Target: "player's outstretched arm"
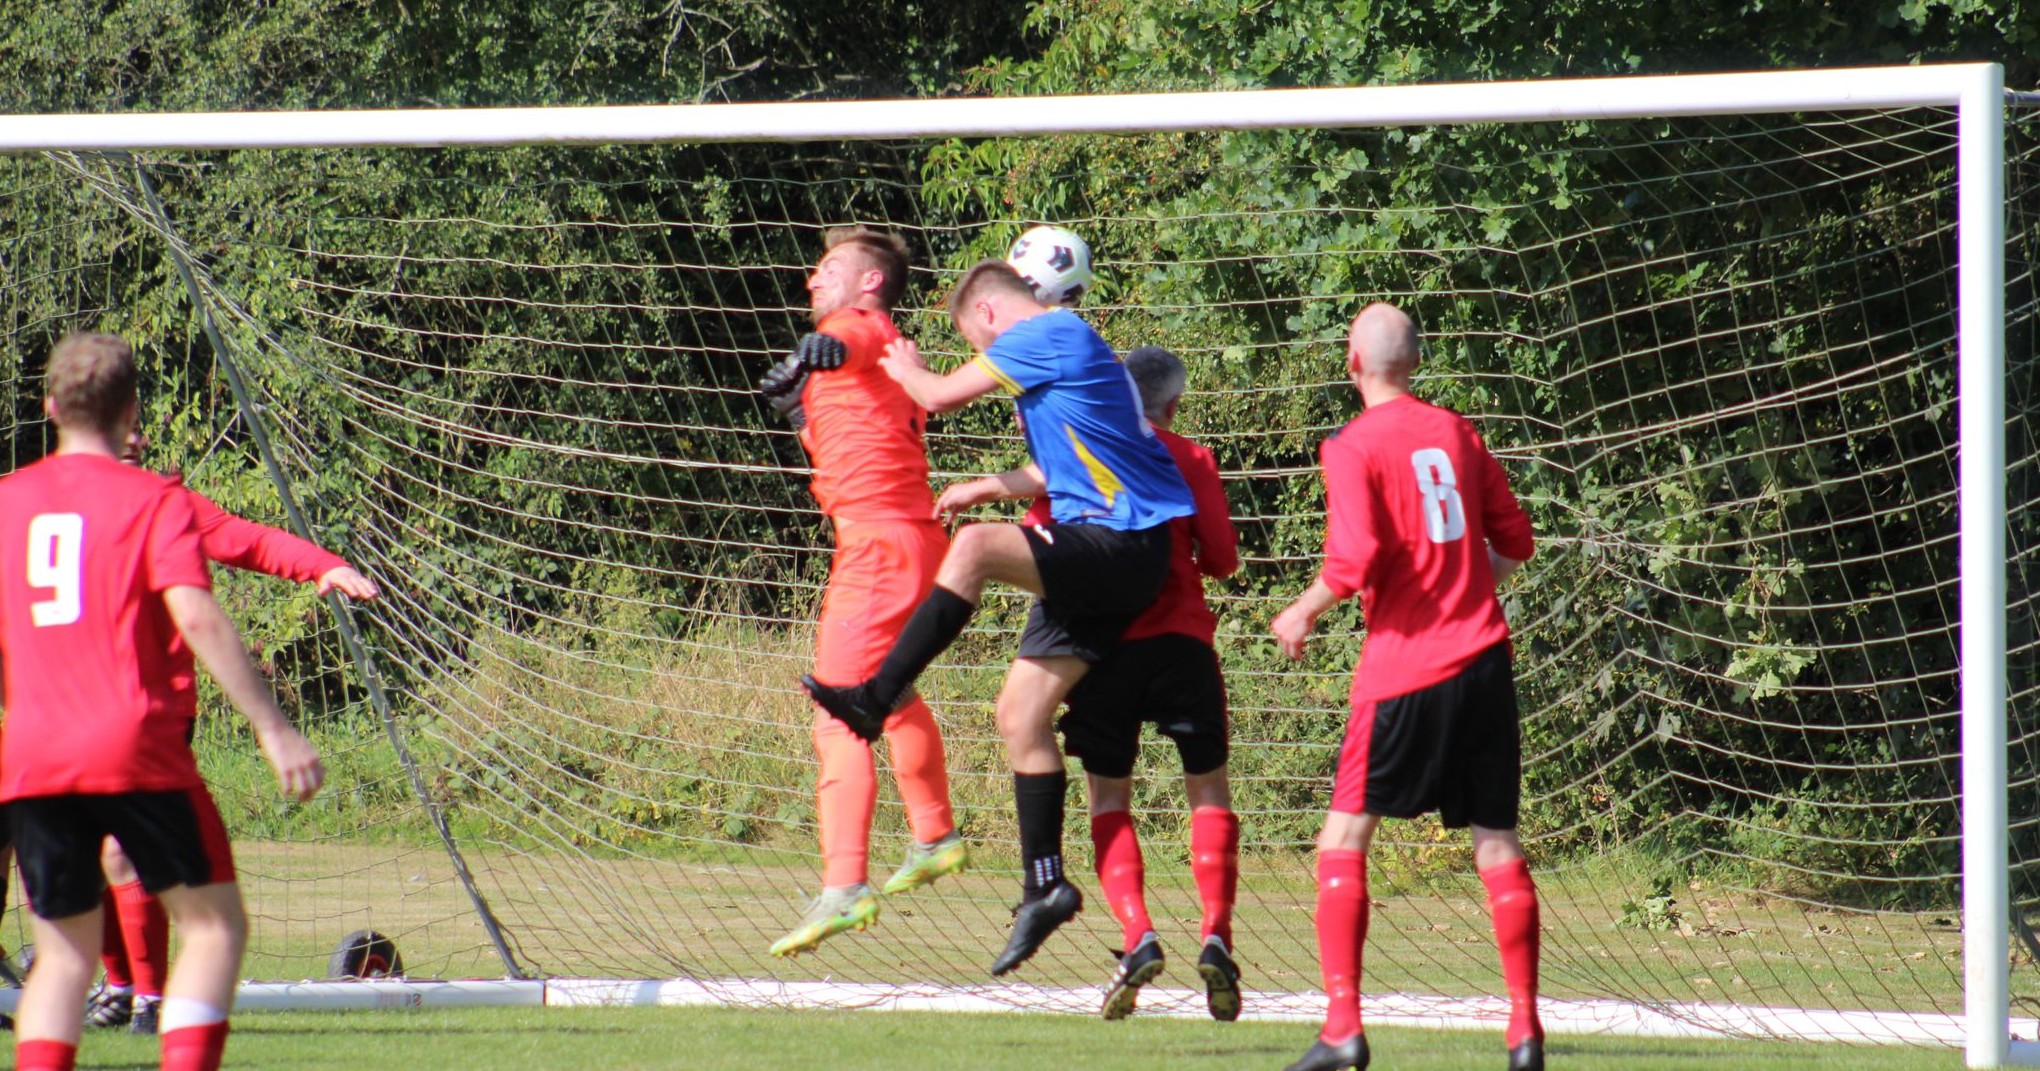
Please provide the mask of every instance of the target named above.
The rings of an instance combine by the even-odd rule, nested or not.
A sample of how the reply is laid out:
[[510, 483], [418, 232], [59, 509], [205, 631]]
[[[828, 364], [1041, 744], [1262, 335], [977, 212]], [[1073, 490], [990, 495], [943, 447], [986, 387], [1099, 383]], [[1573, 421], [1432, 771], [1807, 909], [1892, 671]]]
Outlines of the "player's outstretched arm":
[[975, 361], [945, 375], [930, 371], [912, 339], [899, 338], [888, 344], [885, 357], [880, 360], [880, 367], [905, 390], [916, 403], [929, 413], [942, 413], [959, 409], [980, 397], [1000, 389], [998, 381]]
[[1309, 636], [1322, 614], [1343, 600], [1320, 576], [1298, 598], [1276, 616], [1272, 623], [1272, 630], [1283, 653], [1292, 660], [1300, 660], [1304, 655]]
[[372, 600], [380, 594], [376, 585], [339, 556], [291, 532], [253, 522], [225, 510], [204, 496], [192, 491], [190, 496], [203, 550], [209, 560], [232, 567], [303, 583], [316, 582], [319, 595], [335, 589], [357, 600]]
[[1019, 469], [949, 485], [941, 493], [936, 502], [937, 518], [950, 520], [974, 507], [997, 501], [1034, 497], [1047, 493], [1045, 476], [1036, 463], [1030, 462]]
[[275, 702], [274, 696], [251, 662], [235, 627], [220, 608], [209, 590], [200, 587], [176, 586], [164, 591], [165, 604], [173, 620], [194, 653], [249, 722], [264, 753], [286, 794], [300, 801], [310, 799], [323, 784], [324, 769], [316, 749], [292, 726]]

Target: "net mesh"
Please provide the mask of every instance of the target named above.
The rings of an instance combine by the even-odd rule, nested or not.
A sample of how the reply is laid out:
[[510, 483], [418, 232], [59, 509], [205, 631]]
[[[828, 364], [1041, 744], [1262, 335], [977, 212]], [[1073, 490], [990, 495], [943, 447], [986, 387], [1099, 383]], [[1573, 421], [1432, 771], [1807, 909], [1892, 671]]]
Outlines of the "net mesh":
[[[254, 520], [285, 517], [248, 433], [259, 420], [316, 534], [382, 583], [385, 598], [355, 611], [392, 703], [387, 726], [322, 606], [274, 579], [230, 577], [223, 589], [287, 704], [334, 758], [332, 789], [306, 807], [280, 807], [242, 730], [209, 712], [199, 746], [236, 836], [255, 921], [253, 975], [316, 975], [341, 933], [371, 927], [395, 938], [414, 976], [500, 975], [506, 969], [433, 827], [441, 815], [522, 972], [545, 975], [837, 981], [939, 990], [977, 984], [1006, 930], [1016, 868], [1009, 779], [988, 713], [1025, 606], [1001, 594], [923, 683], [948, 742], [953, 790], [979, 868], [888, 904], [881, 925], [788, 963], [763, 955], [817, 887], [810, 711], [798, 692], [832, 540], [806, 489], [805, 456], [750, 386], [806, 325], [805, 275], [827, 225], [861, 220], [901, 230], [920, 264], [898, 322], [942, 366], [966, 355], [939, 308], [949, 278], [1038, 220], [1064, 223], [1090, 239], [1103, 277], [1085, 312], [1115, 346], [1169, 345], [1191, 369], [1179, 429], [1216, 452], [1243, 543], [1242, 575], [1213, 587], [1233, 712], [1233, 776], [1244, 846], [1237, 944], [1251, 991], [1316, 989], [1310, 862], [1362, 626], [1356, 606], [1334, 613], [1302, 666], [1278, 658], [1265, 623], [1313, 575], [1324, 523], [1315, 447], [1356, 409], [1342, 364], [1344, 325], [1361, 300], [1391, 300], [1416, 314], [1428, 338], [1418, 392], [1473, 416], [1533, 515], [1541, 551], [1505, 588], [1524, 712], [1525, 832], [1545, 901], [1544, 992], [1678, 1009], [1704, 1004], [1959, 1013], [1953, 114], [1904, 113], [1377, 131], [766, 146], [194, 154], [143, 162], [168, 211], [155, 211], [126, 158], [54, 156], [3, 161], [11, 465], [46, 449], [36, 374], [53, 334], [77, 323], [125, 329], [148, 348], [152, 461]], [[2008, 155], [2014, 911], [2037, 901], [2033, 586], [2040, 480], [2033, 437], [2035, 127], [2015, 117]], [[1498, 993], [1494, 945], [1465, 839], [1423, 820], [1388, 825], [1374, 853], [1367, 993]], [[1198, 913], [1174, 753], [1150, 740], [1134, 797], [1158, 929], [1176, 957], [1194, 955]], [[937, 421], [929, 437], [939, 479], [996, 471], [1025, 457], [1004, 407], [984, 405]], [[1102, 983], [1119, 936], [1101, 902], [1043, 949], [1024, 977], [1048, 987]], [[172, 265], [173, 247], [195, 263], [197, 292], [250, 382], [254, 413], [235, 407]], [[873, 836], [875, 871], [901, 856], [908, 838], [888, 785]], [[1081, 994], [1009, 990], [1028, 1005], [1091, 1011]], [[1074, 872], [1089, 858], [1079, 809], [1067, 837]], [[2014, 1001], [2040, 1000], [2040, 975], [2019, 967]]]

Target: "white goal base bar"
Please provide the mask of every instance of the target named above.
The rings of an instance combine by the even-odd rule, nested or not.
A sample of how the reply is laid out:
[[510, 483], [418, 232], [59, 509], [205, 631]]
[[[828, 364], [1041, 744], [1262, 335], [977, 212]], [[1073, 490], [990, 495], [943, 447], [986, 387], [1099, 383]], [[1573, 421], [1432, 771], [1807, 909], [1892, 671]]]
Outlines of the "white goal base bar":
[[[675, 980], [553, 979], [505, 980], [244, 983], [238, 994], [236, 1011], [392, 1011], [498, 1006], [553, 1007], [728, 1006], [767, 1009], [1095, 1014], [1104, 996], [1103, 987], [1055, 988], [1013, 985], [954, 988], [741, 979]], [[1539, 1015], [1549, 1033], [1702, 1039], [1729, 1036], [1769, 1036], [1863, 1044], [1962, 1045], [1967, 1036], [1960, 1016], [1925, 1013], [1815, 1010], [1733, 1005], [1686, 1004], [1652, 1007], [1609, 1000], [1540, 1000]], [[1501, 1029], [1509, 1020], [1505, 998], [1368, 994], [1365, 1009], [1369, 1024], [1443, 1029]], [[1242, 1019], [1315, 1023], [1325, 1014], [1322, 993], [1252, 994]], [[1146, 987], [1139, 1015], [1204, 1019], [1203, 991]], [[2040, 1019], [2014, 1019], [2011, 1063], [2040, 1067]], [[13, 1013], [20, 991], [0, 989], [0, 1012]]]
[[[1047, 988], [1018, 985], [948, 988], [818, 982], [799, 983], [732, 979], [655, 981], [555, 980], [547, 983], [547, 1006], [711, 1005], [903, 1011], [1096, 1013], [1105, 994], [1102, 987]], [[1656, 1008], [1610, 1000], [1539, 1000], [1539, 1017], [1549, 1033], [1688, 1038], [1775, 1036], [1869, 1044], [1963, 1045], [1967, 1027], [1961, 1016], [1910, 1012], [1849, 1012], [1728, 1005], [1684, 1004]], [[1367, 994], [1364, 1016], [1374, 1024], [1445, 1029], [1502, 1029], [1510, 1018], [1507, 999], [1492, 997], [1465, 998], [1403, 994]], [[1319, 1023], [1326, 1012], [1322, 993], [1250, 994], [1242, 1019]], [[1202, 990], [1142, 988], [1140, 1014], [1185, 1018], [1207, 1018]], [[2040, 1020], [2013, 1020], [2014, 1034], [2028, 1038], [2040, 1037]], [[2040, 1066], [2040, 1042], [2027, 1042], [2032, 1048]]]

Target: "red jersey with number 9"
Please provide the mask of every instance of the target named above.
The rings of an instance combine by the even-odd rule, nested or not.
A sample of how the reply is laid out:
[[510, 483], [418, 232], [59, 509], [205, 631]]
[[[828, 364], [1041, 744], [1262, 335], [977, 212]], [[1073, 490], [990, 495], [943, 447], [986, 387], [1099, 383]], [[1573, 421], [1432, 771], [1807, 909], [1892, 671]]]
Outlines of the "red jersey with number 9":
[[1369, 408], [1323, 444], [1321, 453], [1327, 493], [1327, 535], [1322, 580], [1340, 598], [1361, 595], [1366, 632], [1351, 692], [1355, 704], [1415, 692], [1452, 677], [1486, 649], [1508, 638], [1509, 630], [1496, 595], [1488, 548], [1512, 560], [1527, 560], [1533, 552], [1532, 529], [1501, 468], [1464, 416], [1406, 395]]
[[835, 519], [855, 521], [934, 520], [933, 498], [928, 483], [929, 468], [925, 448], [926, 413], [878, 366], [889, 342], [902, 336], [885, 313], [851, 307], [831, 312], [816, 329], [845, 343], [846, 361], [837, 369], [809, 373], [801, 399], [806, 423], [799, 436], [813, 463], [812, 489], [823, 513]]
[[188, 490], [175, 481], [103, 455], [71, 454], [48, 457], [0, 480], [0, 658], [4, 658], [4, 722], [0, 722], [0, 801], [39, 796], [186, 789], [203, 785], [186, 735], [196, 712], [193, 657], [180, 641], [161, 594], [172, 587], [211, 588]]

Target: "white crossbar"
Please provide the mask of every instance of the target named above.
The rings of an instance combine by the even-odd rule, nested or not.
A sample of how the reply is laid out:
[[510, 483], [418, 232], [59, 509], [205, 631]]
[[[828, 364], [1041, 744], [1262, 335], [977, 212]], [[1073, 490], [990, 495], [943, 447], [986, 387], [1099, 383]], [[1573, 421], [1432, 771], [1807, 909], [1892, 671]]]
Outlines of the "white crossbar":
[[731, 104], [353, 111], [0, 116], [0, 152], [272, 148], [406, 147], [838, 140], [1303, 128], [1344, 128], [1487, 122], [1519, 122], [1954, 106], [1985, 64], [1349, 88], [1049, 97]]

